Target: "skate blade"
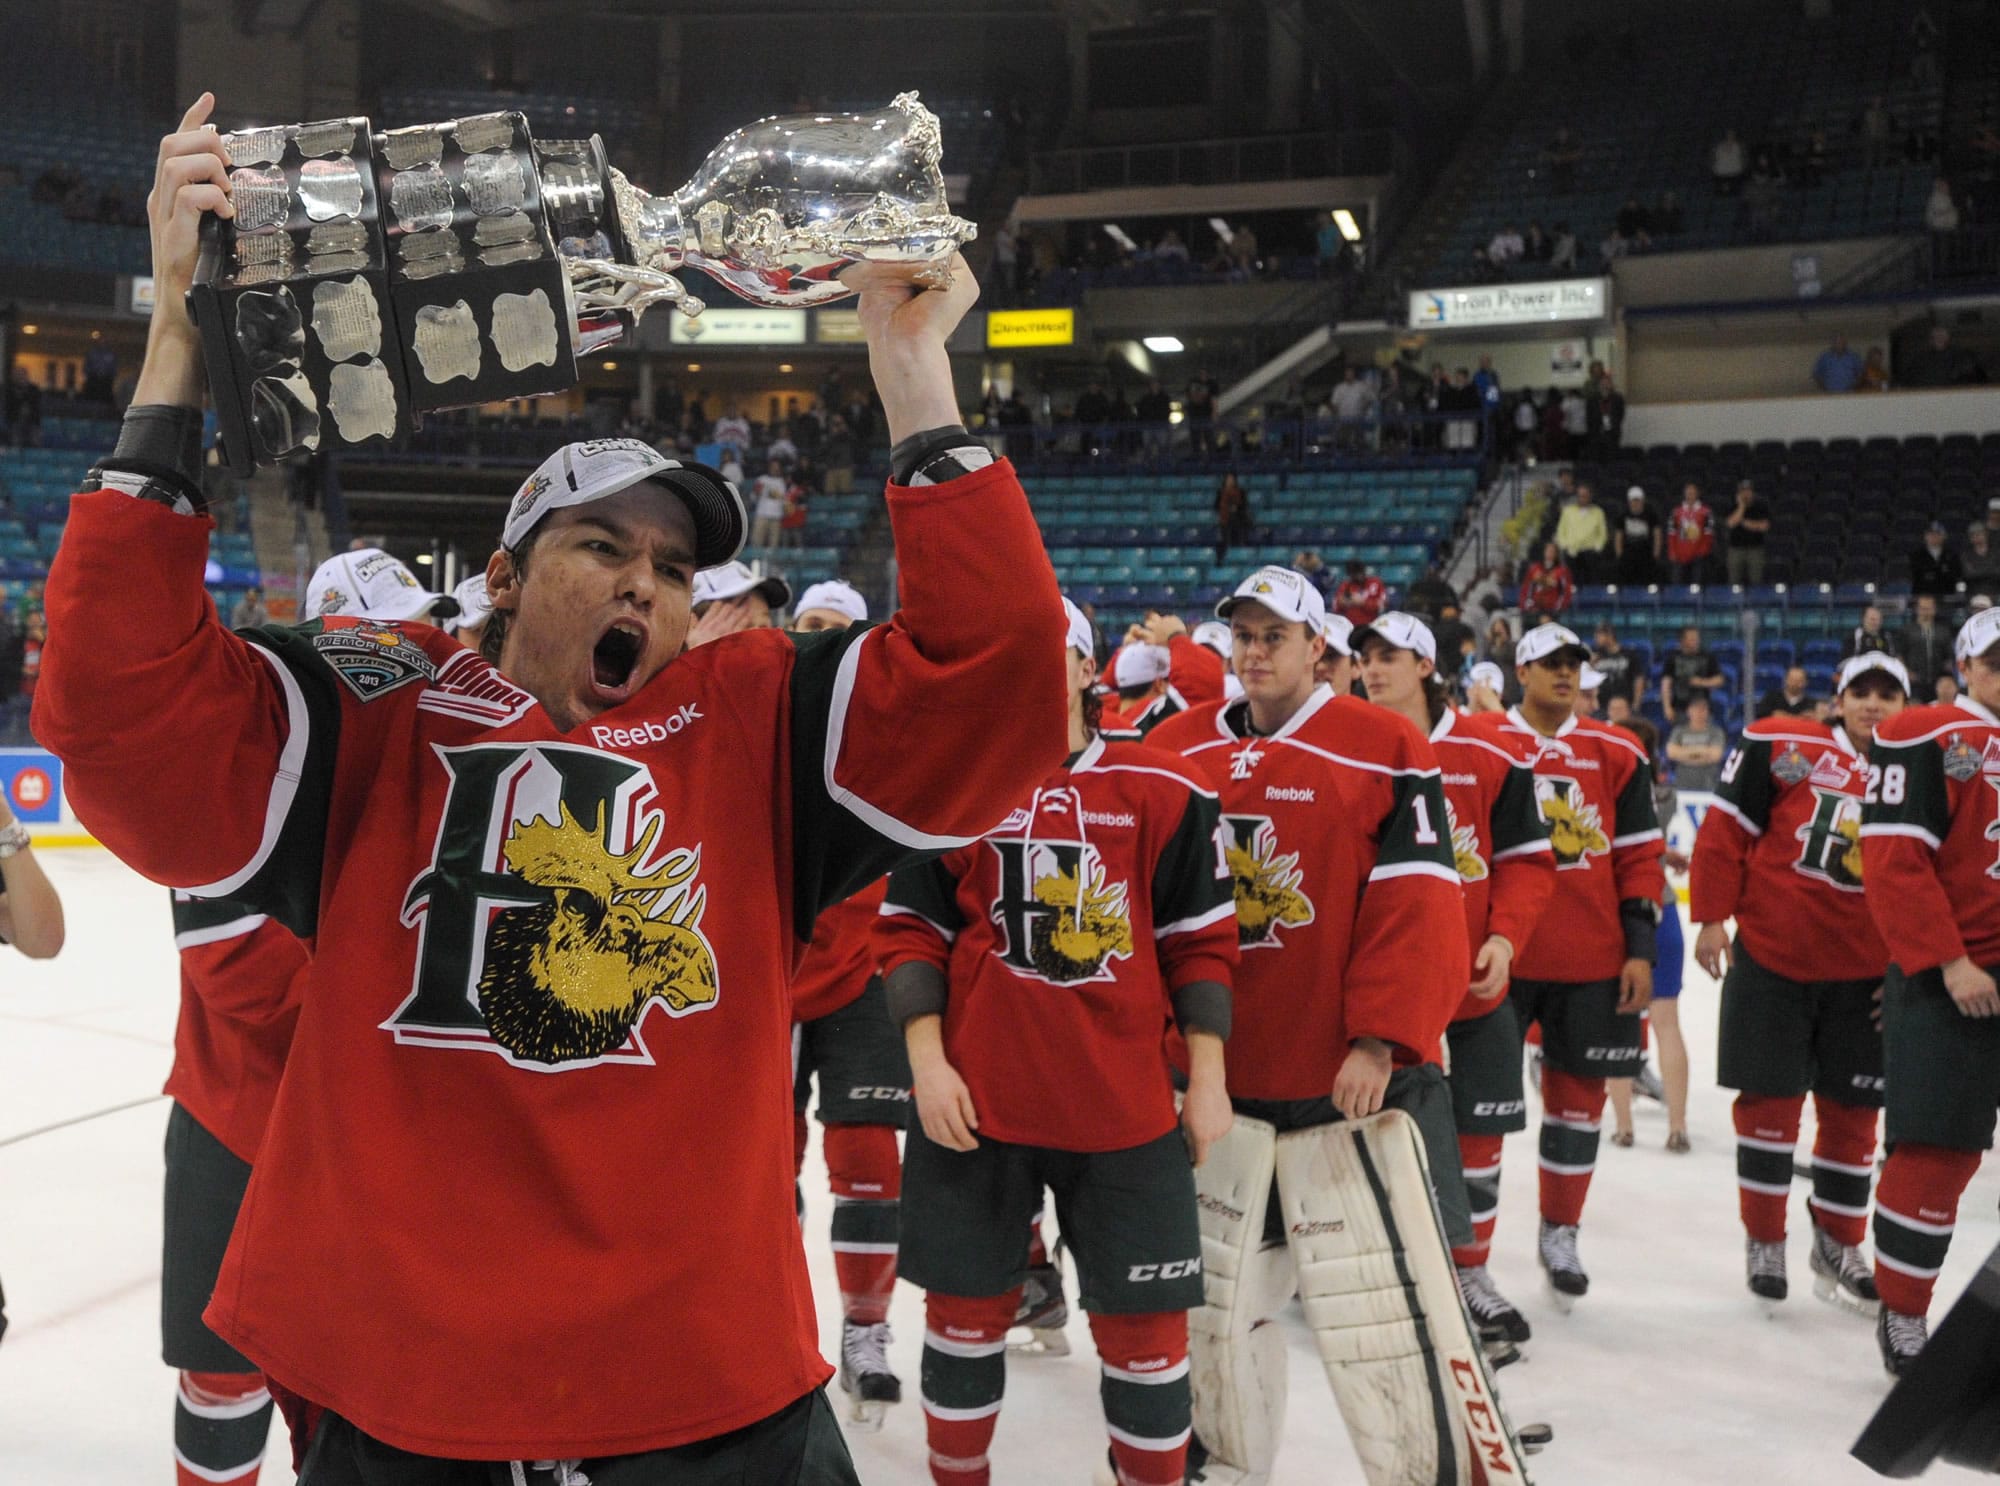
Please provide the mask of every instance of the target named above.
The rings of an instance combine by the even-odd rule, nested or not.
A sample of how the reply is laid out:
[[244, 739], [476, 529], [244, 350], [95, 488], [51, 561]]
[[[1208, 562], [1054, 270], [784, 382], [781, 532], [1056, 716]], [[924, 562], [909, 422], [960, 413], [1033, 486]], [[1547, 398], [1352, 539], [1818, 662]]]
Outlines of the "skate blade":
[[1016, 1327], [1010, 1330], [1007, 1341], [1008, 1354], [1019, 1356], [1069, 1356], [1071, 1351], [1065, 1332], [1061, 1329]]
[[1766, 1319], [1775, 1320], [1780, 1316], [1785, 1302], [1764, 1297], [1753, 1295], [1753, 1299], [1759, 1311], [1764, 1315]]
[[1870, 1302], [1841, 1287], [1835, 1279], [1815, 1273], [1813, 1280], [1813, 1289], [1816, 1297], [1837, 1309], [1856, 1316], [1872, 1320], [1878, 1316], [1881, 1308], [1879, 1299]]
[[1545, 1290], [1557, 1310], [1564, 1315], [1571, 1314], [1581, 1297], [1567, 1293], [1556, 1286], [1551, 1278], [1545, 1278]]
[[1498, 1340], [1483, 1340], [1481, 1346], [1488, 1363], [1495, 1371], [1523, 1360], [1523, 1354], [1517, 1345], [1503, 1339]]
[[1515, 1432], [1516, 1441], [1524, 1455], [1537, 1455], [1552, 1442], [1554, 1434], [1552, 1426], [1546, 1423], [1535, 1423], [1521, 1426]]
[[870, 1433], [879, 1432], [883, 1427], [887, 1410], [889, 1406], [885, 1400], [872, 1400], [854, 1399], [850, 1401], [849, 1418], [852, 1424], [861, 1431]]

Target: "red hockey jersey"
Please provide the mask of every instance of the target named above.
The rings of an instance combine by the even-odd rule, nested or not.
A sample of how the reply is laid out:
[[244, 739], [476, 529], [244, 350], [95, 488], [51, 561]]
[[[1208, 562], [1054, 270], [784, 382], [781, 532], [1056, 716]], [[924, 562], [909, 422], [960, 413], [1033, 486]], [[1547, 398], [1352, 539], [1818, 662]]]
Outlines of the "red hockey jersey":
[[1158, 696], [1143, 698], [1128, 707], [1121, 707], [1115, 694], [1106, 698], [1102, 725], [1109, 731], [1128, 732], [1143, 737], [1164, 720], [1200, 705], [1224, 700], [1226, 668], [1216, 653], [1185, 635], [1174, 635], [1168, 643], [1170, 666], [1167, 689]]
[[793, 1017], [798, 1023], [820, 1019], [846, 1007], [859, 997], [876, 971], [872, 935], [886, 888], [886, 878], [880, 879], [849, 898], [823, 911], [815, 922], [812, 939], [793, 979]]
[[1630, 898], [1658, 904], [1664, 892], [1664, 838], [1653, 805], [1651, 764], [1639, 739], [1617, 726], [1592, 720], [1567, 719], [1554, 737], [1543, 738], [1516, 708], [1507, 713], [1502, 733], [1536, 752], [1535, 785], [1558, 868], [1557, 886], [1530, 939], [1514, 960], [1513, 975], [1519, 979], [1571, 983], [1616, 979], [1627, 958], [1619, 903]]
[[1703, 819], [1692, 856], [1689, 917], [1699, 925], [1736, 918], [1740, 940], [1758, 964], [1799, 983], [1881, 977], [1889, 955], [1864, 905], [1861, 815], [1875, 772], [1842, 729], [1801, 717], [1775, 716], [1751, 723], [1725, 763], [1714, 802]]
[[1082, 1152], [1123, 1149], [1157, 1139], [1177, 1123], [1161, 1041], [1174, 989], [1203, 980], [1231, 985], [1237, 962], [1231, 882], [1218, 848], [1218, 799], [1190, 772], [1138, 745], [1098, 739], [1048, 778], [983, 841], [893, 873], [877, 927], [877, 956], [886, 972], [916, 960], [946, 971], [949, 995], [943, 1028], [945, 1055], [967, 1084], [985, 1138]]
[[1881, 771], [1875, 797], [1864, 805], [1861, 831], [1866, 904], [1895, 964], [1907, 974], [1934, 968], [1966, 954], [1985, 969], [2000, 965], [2000, 807], [2000, 718], [1966, 695], [1950, 705], [1910, 708], [1879, 725], [1871, 758]]
[[[905, 607], [888, 624], [821, 635], [749, 632], [685, 653], [621, 706], [562, 734], [535, 700], [435, 629], [339, 619], [239, 636], [222, 627], [201, 586], [210, 525], [110, 491], [77, 495], [46, 592], [52, 632], [36, 700], [36, 732], [63, 760], [76, 813], [119, 856], [156, 880], [246, 902], [316, 941], [307, 994], [268, 1131], [206, 1320], [285, 1385], [406, 1451], [482, 1459], [591, 1457], [707, 1439], [771, 1415], [827, 1379], [793, 1205], [790, 978], [817, 914], [917, 852], [976, 840], [1065, 754], [1060, 593], [1022, 492], [1005, 462], [934, 487], [888, 491]], [[99, 620], [114, 595], [124, 621], [110, 643]]]
[[[1469, 947], [1474, 958], [1489, 936], [1502, 935], [1519, 956], [1556, 889], [1557, 874], [1548, 830], [1538, 811], [1532, 754], [1517, 737], [1507, 733], [1500, 713], [1474, 714], [1448, 709], [1429, 735], [1441, 769], [1454, 862], [1462, 882]], [[1482, 1000], [1466, 991], [1453, 1020], [1469, 1020], [1492, 1013], [1504, 999], [1504, 995]]]
[[1437, 1061], [1442, 1033], [1469, 984], [1461, 880], [1453, 864], [1447, 809], [1435, 752], [1409, 720], [1321, 685], [1295, 716], [1270, 737], [1250, 735], [1248, 702], [1199, 708], [1162, 724], [1147, 741], [1195, 762], [1221, 796], [1226, 857], [1232, 873], [1240, 950], [1228, 1071], [1232, 1094], [1264, 1100], [1323, 1099], [1354, 1041], [1373, 1036], [1395, 1046], [1400, 1063]]
[[175, 1034], [175, 1060], [164, 1090], [238, 1158], [255, 1163], [291, 1044], [310, 960], [305, 946], [288, 929], [242, 904], [174, 894], [173, 916], [181, 973], [181, 1003]]

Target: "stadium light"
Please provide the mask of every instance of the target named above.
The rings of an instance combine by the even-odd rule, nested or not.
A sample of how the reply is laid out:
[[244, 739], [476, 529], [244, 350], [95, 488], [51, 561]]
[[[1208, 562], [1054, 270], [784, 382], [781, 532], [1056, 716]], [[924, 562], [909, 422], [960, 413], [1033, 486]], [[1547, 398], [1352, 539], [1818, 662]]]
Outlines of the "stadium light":
[[1222, 217], [1210, 217], [1206, 222], [1226, 246], [1233, 241], [1234, 232]]
[[777, 369], [781, 374], [788, 374], [793, 372], [794, 368], [793, 364], [789, 363], [780, 363]]
[[601, 363], [602, 369], [606, 371], [614, 371], [618, 369], [618, 363], [614, 360], [608, 360]]
[[39, 326], [32, 324], [26, 324], [21, 327], [23, 335], [34, 335], [39, 333]]
[[692, 373], [699, 373], [702, 368], [700, 363], [688, 363], [686, 367], [687, 372]]
[[1144, 336], [1142, 343], [1147, 350], [1156, 353], [1179, 353], [1185, 350], [1184, 344], [1178, 337], [1169, 335]]
[[1361, 229], [1350, 210], [1343, 208], [1332, 211], [1332, 219], [1344, 239], [1351, 243], [1361, 242], [1363, 235]]
[[1133, 239], [1123, 231], [1117, 223], [1103, 223], [1102, 227], [1104, 232], [1123, 250], [1127, 252], [1137, 252], [1137, 246]]
[[432, 565], [433, 559], [429, 553], [420, 553], [415, 556], [414, 560], [416, 564], [427, 566]]

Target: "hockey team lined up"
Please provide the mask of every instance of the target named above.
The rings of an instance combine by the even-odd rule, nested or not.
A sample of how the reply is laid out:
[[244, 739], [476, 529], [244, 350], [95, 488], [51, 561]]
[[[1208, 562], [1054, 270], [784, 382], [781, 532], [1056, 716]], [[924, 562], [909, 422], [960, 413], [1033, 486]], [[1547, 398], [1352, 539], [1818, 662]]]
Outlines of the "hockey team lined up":
[[[180, 309], [202, 211], [229, 211], [229, 174], [202, 100], [163, 144], [152, 206], [160, 306], [121, 441], [77, 497], [55, 569], [35, 729], [66, 762], [78, 816], [138, 870], [174, 888], [185, 976], [168, 1159], [165, 1357], [181, 1374], [174, 1450], [183, 1482], [252, 1480], [275, 1398], [308, 1486], [508, 1480], [857, 1479], [830, 1404], [796, 1218], [809, 1104], [825, 1128], [851, 1421], [879, 1428], [902, 1390], [887, 1361], [889, 1295], [899, 1274], [927, 1292], [921, 1407], [935, 1481], [983, 1486], [1016, 1324], [1056, 1347], [1067, 1301], [1040, 1227], [1050, 1193], [1101, 1361], [1108, 1482], [1267, 1481], [1285, 1430], [1283, 1304], [1300, 1294], [1349, 1432], [1374, 1483], [1514, 1480], [1548, 1431], [1507, 1420], [1493, 1378], [1531, 1334], [1489, 1273], [1505, 1134], [1526, 1128], [1525, 1038], [1540, 1038], [1539, 1262], [1562, 1309], [1589, 1291], [1579, 1240], [1610, 1080], [1638, 1072], [1666, 887], [1649, 748], [1632, 732], [1579, 714], [1587, 647], [1555, 623], [1521, 638], [1513, 711], [1445, 694], [1429, 629], [1392, 611], [1355, 630], [1293, 569], [1251, 572], [1199, 627], [1153, 615], [1099, 676], [1087, 622], [1060, 594], [1018, 481], [959, 424], [944, 343], [974, 298], [970, 274], [928, 291], [865, 267], [851, 273], [891, 434], [901, 607], [881, 624], [844, 583], [791, 591], [742, 565], [743, 504], [720, 476], [622, 439], [565, 445], [522, 485], [485, 575], [447, 601], [382, 552], [342, 554], [314, 577], [311, 623], [231, 634], [203, 595], [199, 349]], [[1994, 1133], [1999, 953], [2000, 612], [1960, 632], [1961, 702], [1909, 711], [1899, 662], [1863, 654], [1842, 670], [1837, 726], [1776, 718], [1745, 736], [1692, 862], [1697, 957], [1724, 978], [1723, 1082], [1735, 1088], [1749, 1287], [1781, 1300], [1785, 1195], [1804, 1094], [1818, 1100], [1813, 1266], [1827, 1296], [1872, 1311], [1891, 1371], [1914, 1358], [1958, 1197]], [[1875, 1271], [1861, 1255], [1876, 1108], [1886, 1097], [1891, 1154], [1875, 1209]], [[81, 617], [113, 593], [135, 618], [128, 645], [98, 647]], [[682, 1209], [699, 1194], [707, 1233], [690, 1246]]]

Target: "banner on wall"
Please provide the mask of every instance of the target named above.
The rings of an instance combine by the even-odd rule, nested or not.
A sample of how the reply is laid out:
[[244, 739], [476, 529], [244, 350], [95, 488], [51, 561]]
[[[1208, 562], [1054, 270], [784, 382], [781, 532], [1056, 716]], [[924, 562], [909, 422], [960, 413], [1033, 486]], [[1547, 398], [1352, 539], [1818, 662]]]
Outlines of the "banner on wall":
[[54, 824], [65, 820], [62, 795], [62, 764], [53, 754], [38, 748], [0, 748], [0, 789], [4, 789], [8, 804], [17, 818], [29, 824]]
[[1602, 277], [1528, 284], [1418, 290], [1409, 294], [1408, 323], [1418, 329], [1488, 328], [1562, 321], [1601, 321], [1609, 318], [1609, 280]]

